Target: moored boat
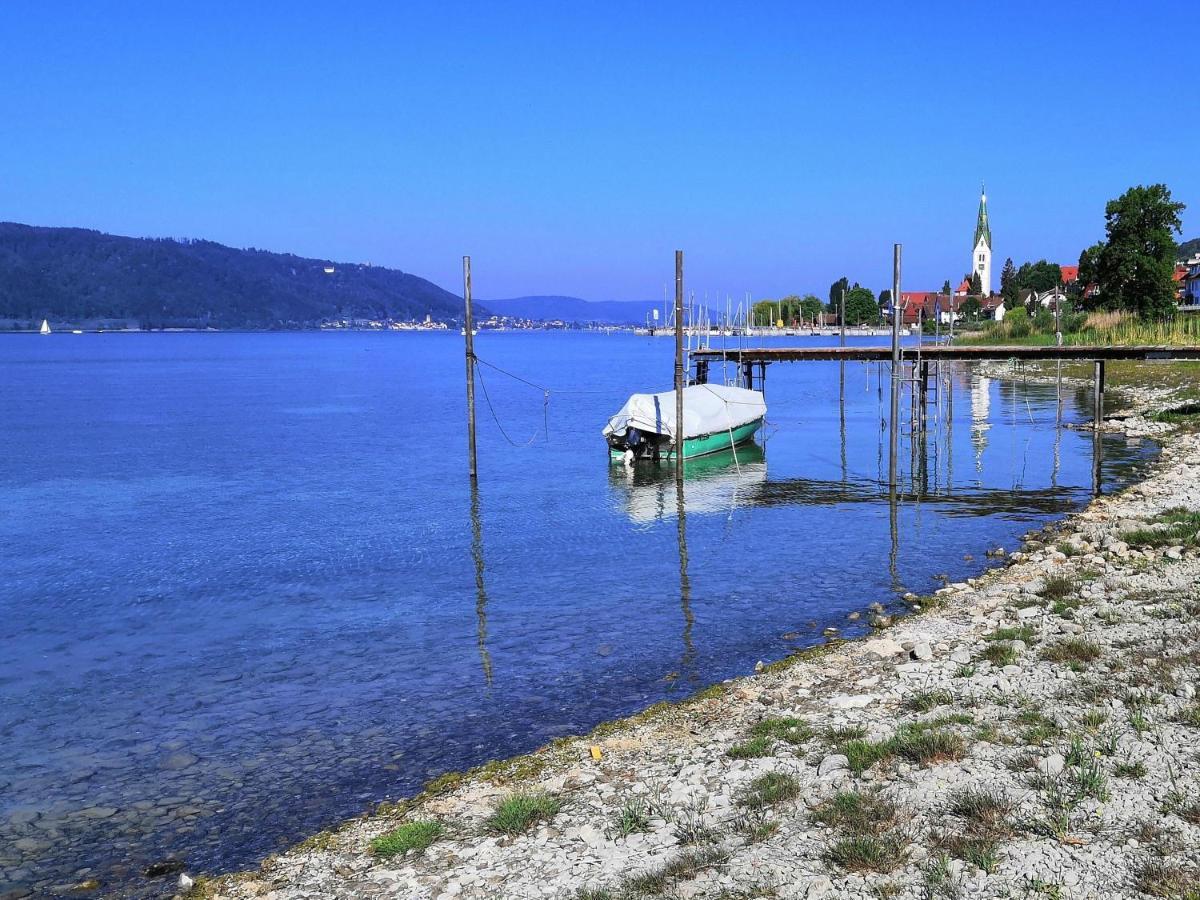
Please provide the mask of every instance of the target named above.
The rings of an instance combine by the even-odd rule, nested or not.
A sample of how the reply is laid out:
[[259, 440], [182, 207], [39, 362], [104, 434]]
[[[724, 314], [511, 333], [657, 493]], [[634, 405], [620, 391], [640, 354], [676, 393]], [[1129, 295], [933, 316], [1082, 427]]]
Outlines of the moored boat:
[[767, 410], [763, 393], [743, 388], [712, 384], [696, 384], [683, 390], [683, 429], [676, 429], [676, 399], [674, 390], [653, 394], [633, 394], [602, 430], [612, 457], [631, 463], [641, 460], [672, 461], [676, 458], [678, 444], [682, 444], [682, 458], [687, 459], [725, 450], [750, 440], [762, 425]]

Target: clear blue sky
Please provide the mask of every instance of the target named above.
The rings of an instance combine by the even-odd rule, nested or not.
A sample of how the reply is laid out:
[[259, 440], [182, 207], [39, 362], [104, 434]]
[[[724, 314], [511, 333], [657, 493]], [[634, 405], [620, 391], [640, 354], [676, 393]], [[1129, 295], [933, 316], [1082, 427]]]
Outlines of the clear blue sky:
[[459, 292], [461, 254], [471, 253], [480, 297], [560, 292], [592, 299], [656, 299], [672, 276], [674, 248], [686, 250], [689, 289], [762, 297], [812, 290], [822, 295], [842, 273], [877, 290], [890, 282], [891, 243], [905, 243], [906, 289], [934, 289], [967, 271], [980, 180], [987, 180], [998, 269], [1005, 256], [1069, 262], [1102, 234], [1104, 203], [1132, 184], [1164, 181], [1188, 207], [1184, 237], [1200, 234], [1200, 105], [1196, 92], [1193, 3], [959, 3], [929, 4], [675, 3], [344, 3], [60, 4], [12, 0], [0, 24], [0, 219], [47, 225], [77, 225], [130, 235], [207, 237], [228, 244], [400, 267]]

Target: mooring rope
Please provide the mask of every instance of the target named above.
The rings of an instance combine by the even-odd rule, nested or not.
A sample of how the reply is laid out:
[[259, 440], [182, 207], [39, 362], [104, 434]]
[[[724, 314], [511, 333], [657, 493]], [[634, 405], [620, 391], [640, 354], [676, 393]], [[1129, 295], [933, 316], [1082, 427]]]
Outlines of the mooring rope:
[[[498, 429], [507, 442], [514, 447], [523, 448], [531, 446], [537, 438], [536, 431], [526, 443], [518, 443], [511, 438], [503, 427], [491, 401], [481, 371], [475, 370], [489, 410]], [[544, 398], [544, 411], [548, 403], [549, 396], [547, 391]], [[546, 438], [548, 442], [548, 416], [545, 421], [546, 427]]]
[[611, 392], [603, 390], [572, 390], [552, 388], [532, 382], [521, 376], [517, 375], [475, 355], [475, 361], [481, 365], [486, 366], [504, 375], [539, 391], [546, 395], [553, 394], [607, 394]]

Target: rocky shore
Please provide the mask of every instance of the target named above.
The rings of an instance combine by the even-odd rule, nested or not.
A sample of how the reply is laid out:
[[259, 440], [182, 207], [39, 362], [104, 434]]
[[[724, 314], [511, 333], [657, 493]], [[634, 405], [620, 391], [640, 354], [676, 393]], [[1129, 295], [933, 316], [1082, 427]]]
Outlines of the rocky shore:
[[306, 898], [705, 898], [1200, 897], [1200, 468], [1200, 435], [1153, 420], [1148, 411], [1164, 404], [1161, 391], [1127, 391], [1132, 406], [1112, 428], [1165, 440], [1162, 454], [1146, 480], [1028, 538], [1002, 568], [910, 601], [914, 614], [891, 622], [877, 615], [877, 634], [861, 642], [833, 642], [713, 688], [684, 703], [665, 705], [520, 758], [435, 783], [420, 797], [350, 822], [264, 862], [259, 871], [183, 885], [193, 896], [287, 900]]

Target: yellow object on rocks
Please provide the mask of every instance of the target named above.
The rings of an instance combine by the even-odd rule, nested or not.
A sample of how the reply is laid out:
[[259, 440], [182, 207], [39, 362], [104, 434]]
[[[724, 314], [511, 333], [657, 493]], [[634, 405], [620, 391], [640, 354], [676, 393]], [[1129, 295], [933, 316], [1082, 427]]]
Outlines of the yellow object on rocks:
[[597, 761], [601, 760], [602, 756], [602, 752], [599, 746], [593, 745], [590, 748], [590, 752], [592, 759]]

